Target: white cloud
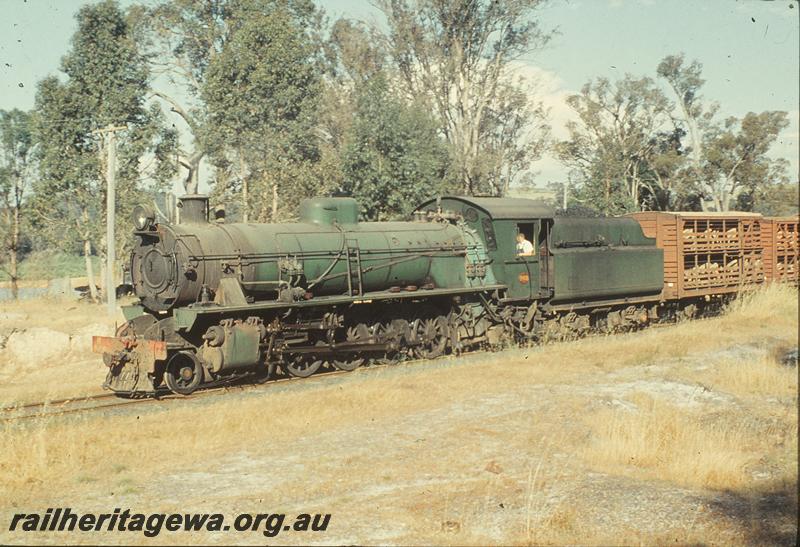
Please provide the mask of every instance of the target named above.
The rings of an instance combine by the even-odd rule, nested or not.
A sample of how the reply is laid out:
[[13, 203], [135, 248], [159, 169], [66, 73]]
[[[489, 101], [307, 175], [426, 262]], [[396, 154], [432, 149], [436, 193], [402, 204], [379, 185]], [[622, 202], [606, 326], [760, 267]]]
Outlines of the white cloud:
[[[542, 102], [549, 111], [549, 121], [552, 128], [553, 140], [566, 140], [569, 136], [566, 127], [567, 121], [576, 121], [577, 117], [566, 101], [568, 96], [578, 91], [567, 88], [562, 78], [556, 73], [531, 64], [518, 62], [513, 65], [515, 74], [523, 77], [532, 86], [531, 93], [534, 99]], [[770, 156], [774, 158], [786, 158], [789, 162], [789, 176], [794, 182], [800, 178], [800, 110], [795, 109], [788, 112], [790, 124], [780, 135], [770, 151]], [[562, 181], [567, 179], [567, 170], [551, 153], [547, 153], [542, 159], [532, 164], [531, 170], [537, 173], [535, 178], [537, 185], [542, 186], [551, 181]]]
[[[518, 62], [511, 65], [515, 75], [523, 77], [531, 88], [530, 92], [534, 100], [542, 103], [549, 112], [549, 120], [552, 130], [552, 136], [554, 140], [566, 140], [569, 135], [566, 129], [567, 121], [576, 120], [575, 112], [567, 105], [566, 98], [576, 91], [567, 88], [562, 78], [555, 73], [529, 63]], [[532, 164], [531, 170], [537, 173], [535, 178], [537, 185], [542, 186], [551, 181], [564, 181], [567, 175], [566, 170], [560, 162], [550, 153], [546, 153], [542, 159]]]

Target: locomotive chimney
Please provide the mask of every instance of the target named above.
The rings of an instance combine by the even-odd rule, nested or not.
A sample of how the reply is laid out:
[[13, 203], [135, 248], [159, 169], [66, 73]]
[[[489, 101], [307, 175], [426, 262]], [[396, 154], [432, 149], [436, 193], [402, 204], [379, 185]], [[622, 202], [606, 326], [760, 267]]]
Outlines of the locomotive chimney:
[[209, 200], [208, 196], [200, 194], [190, 194], [178, 198], [178, 224], [203, 223], [208, 223], [208, 214]]

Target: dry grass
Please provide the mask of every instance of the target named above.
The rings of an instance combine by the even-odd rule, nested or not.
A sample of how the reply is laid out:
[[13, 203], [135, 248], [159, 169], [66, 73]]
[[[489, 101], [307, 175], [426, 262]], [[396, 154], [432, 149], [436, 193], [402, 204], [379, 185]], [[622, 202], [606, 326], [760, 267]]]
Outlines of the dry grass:
[[[797, 369], [778, 362], [779, 350], [751, 358], [723, 355], [693, 364], [675, 366], [666, 378], [696, 385], [699, 392], [707, 392], [713, 396], [733, 396], [735, 402], [718, 411], [710, 411], [706, 408], [685, 407], [641, 393], [626, 397], [635, 409], [603, 409], [584, 420], [591, 436], [580, 453], [592, 468], [611, 472], [652, 478], [688, 487], [718, 489], [748, 489], [757, 485], [754, 475], [767, 462], [779, 462], [783, 472], [779, 480], [797, 485], [797, 402], [798, 386]], [[696, 331], [687, 333], [690, 347], [699, 339], [706, 339], [706, 348], [722, 339], [743, 344], [758, 332], [777, 349], [797, 346], [797, 292], [785, 287], [773, 287], [765, 291], [749, 295], [734, 303], [725, 317], [696, 323]], [[679, 331], [695, 325], [679, 325]]]
[[759, 397], [788, 397], [797, 396], [797, 369], [778, 362], [774, 355], [766, 355], [753, 360], [729, 359], [721, 359], [708, 368], [693, 375], [698, 381], [719, 391], [732, 394], [742, 398]]
[[[176, 405], [169, 413], [117, 419], [118, 427], [98, 431], [80, 422], [67, 423], [42, 421], [24, 429], [6, 428], [0, 438], [0, 482], [7, 486], [20, 486], [39, 479], [65, 477], [77, 458], [82, 463], [103, 465], [110, 446], [124, 460], [141, 460], [138, 439], [147, 438], [160, 449], [151, 453], [155, 461], [165, 462], [180, 455], [213, 451], [243, 437], [272, 439], [296, 435], [299, 427], [308, 433], [346, 425], [349, 421], [367, 416], [376, 418], [412, 409], [431, 408], [460, 394], [481, 389], [493, 392], [516, 388], [523, 382], [528, 384], [580, 382], [587, 368], [613, 369], [651, 361], [660, 356], [686, 355], [691, 349], [723, 347], [730, 343], [758, 339], [762, 327], [753, 318], [762, 316], [766, 307], [772, 310], [770, 332], [775, 336], [791, 340], [790, 331], [796, 338], [797, 310], [796, 294], [785, 287], [776, 287], [758, 295], [726, 316], [696, 323], [685, 323], [668, 330], [657, 330], [626, 336], [587, 339], [572, 343], [508, 352], [513, 357], [496, 359], [489, 367], [469, 364], [454, 375], [450, 369], [431, 371], [422, 385], [410, 384], [401, 378], [384, 378], [381, 372], [363, 371], [374, 378], [354, 390], [344, 390], [341, 386], [329, 387], [323, 383], [299, 392], [268, 394], [264, 399], [217, 403], [214, 412], [204, 412], [202, 428], [186, 428], [177, 431], [166, 426], [171, 423], [191, 423], [196, 410]], [[241, 416], [282, 416], [281, 420], [270, 420], [270, 428], [253, 430], [251, 420], [242, 420]], [[97, 422], [97, 417], [88, 417], [86, 423]]]
[[594, 414], [587, 421], [593, 436], [581, 454], [593, 468], [601, 469], [605, 468], [618, 473], [629, 473], [631, 469], [646, 476], [684, 486], [717, 489], [740, 489], [753, 483], [751, 466], [777, 446], [797, 446], [797, 417], [788, 412], [781, 422], [772, 427], [773, 431], [765, 430], [763, 421], [745, 413], [735, 414], [705, 415], [659, 402], [647, 396], [640, 396], [638, 410], [608, 410]]
[[[15, 499], [17, 504], [52, 502], [55, 491], [61, 496], [126, 488], [134, 492], [150, 478], [173, 472], [177, 466], [201, 469], [247, 447], [278, 447], [333, 431], [346, 433], [374, 422], [388, 428], [399, 417], [442, 409], [456, 401], [480, 406], [482, 399], [511, 394], [533, 405], [551, 389], [556, 390], [546, 414], [504, 416], [454, 432], [462, 445], [433, 457], [423, 447], [390, 464], [375, 479], [385, 484], [412, 480], [423, 461], [431, 473], [446, 473], [478, 439], [499, 436], [508, 451], [502, 475], [478, 480], [467, 472], [457, 483], [431, 489], [430, 500], [407, 509], [422, 522], [414, 531], [418, 543], [490, 543], [496, 541], [480, 532], [484, 516], [501, 499], [520, 508], [522, 516], [506, 540], [518, 543], [620, 543], [620, 537], [598, 535], [581, 520], [582, 502], [541, 501], [564, 484], [590, 470], [644, 480], [654, 479], [689, 488], [754, 491], [765, 486], [752, 473], [765, 465], [774, 467], [773, 479], [796, 485], [797, 453], [796, 370], [786, 370], [769, 357], [745, 364], [728, 357], [708, 361], [702, 371], [677, 363], [667, 373], [735, 396], [741, 403], [714, 411], [680, 407], [646, 393], [623, 395], [637, 410], [587, 409], [596, 396], [589, 394], [600, 377], [606, 382], [610, 373], [627, 374], [629, 379], [645, 373], [641, 365], [672, 360], [770, 340], [771, 347], [797, 345], [797, 291], [777, 286], [747, 298], [721, 317], [623, 336], [597, 338], [470, 358], [456, 367], [408, 368], [408, 375], [370, 369], [352, 374], [344, 384], [307, 380], [301, 389], [267, 389], [263, 397], [227, 398], [200, 405], [167, 402], [168, 411], [105, 418], [101, 416], [0, 426], [0, 499]], [[342, 459], [336, 474], [309, 487], [308, 498], [334, 496], [343, 486], [377, 464], [363, 456]], [[688, 528], [667, 536], [643, 535], [635, 530], [620, 530], [628, 543], [678, 540], [682, 543], [710, 540], [704, 534]], [[583, 456], [566, 466], [549, 457], [556, 452]], [[275, 489], [275, 495], [295, 493], [291, 481]], [[521, 429], [507, 433], [508, 424], [518, 424]], [[377, 458], [380, 438], [375, 438]]]
[[[121, 314], [115, 319], [107, 319], [106, 310], [102, 305], [80, 301], [57, 298], [39, 298], [14, 301], [0, 301], [0, 331], [5, 331], [13, 329], [24, 329], [32, 327], [45, 327], [64, 332], [69, 334], [78, 329], [95, 323], [120, 322], [124, 320]], [[2, 318], [8, 313], [11, 318]]]

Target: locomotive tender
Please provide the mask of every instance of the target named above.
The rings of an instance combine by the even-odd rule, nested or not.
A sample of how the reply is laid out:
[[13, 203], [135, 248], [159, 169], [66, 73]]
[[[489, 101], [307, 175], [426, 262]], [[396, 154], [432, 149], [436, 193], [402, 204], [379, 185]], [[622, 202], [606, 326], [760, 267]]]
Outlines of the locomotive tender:
[[[533, 200], [448, 196], [421, 203], [408, 222], [359, 222], [357, 202], [351, 198], [312, 198], [301, 202], [298, 222], [279, 224], [209, 222], [207, 197], [193, 195], [180, 198], [181, 218], [178, 224], [157, 223], [148, 208], [137, 207], [134, 217], [136, 243], [131, 255], [131, 278], [139, 303], [122, 308], [127, 321], [113, 337], [93, 337], [93, 351], [101, 353], [109, 369], [104, 387], [124, 395], [151, 394], [163, 388], [186, 395], [199, 387], [246, 377], [273, 378], [279, 369], [290, 376], [306, 377], [325, 366], [349, 371], [370, 362], [390, 363], [407, 355], [431, 359], [448, 351], [459, 352], [480, 344], [497, 345], [509, 341], [563, 339], [594, 330], [614, 332], [684, 313], [691, 316], [710, 297], [669, 301], [664, 296], [664, 252], [634, 218], [577, 219], [555, 217], [553, 210]], [[520, 232], [534, 245], [529, 256], [517, 256], [515, 237]]]

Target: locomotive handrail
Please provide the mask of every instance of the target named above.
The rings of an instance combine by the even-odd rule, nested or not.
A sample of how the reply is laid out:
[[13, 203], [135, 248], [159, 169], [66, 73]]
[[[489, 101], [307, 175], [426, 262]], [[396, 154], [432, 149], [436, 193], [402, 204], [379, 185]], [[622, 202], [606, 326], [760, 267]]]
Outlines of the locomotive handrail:
[[[262, 259], [267, 260], [280, 258], [286, 255], [284, 253], [244, 253], [240, 254], [194, 255], [189, 255], [189, 259], [202, 261], [219, 260], [246, 259], [252, 260], [255, 259]], [[468, 250], [466, 245], [454, 246], [448, 249], [442, 249], [441, 247], [413, 248], [379, 249], [361, 249], [362, 254], [396, 254], [398, 251], [407, 253], [428, 252], [462, 252]], [[318, 258], [332, 255], [333, 251], [309, 251], [301, 253], [304, 258]]]
[[262, 285], [267, 284], [274, 285], [290, 287], [290, 283], [285, 280], [274, 280], [252, 281], [245, 281], [239, 280], [239, 284], [247, 286], [256, 285]]
[[590, 247], [613, 246], [605, 240], [598, 239], [593, 241], [557, 241], [552, 247], [559, 248], [571, 248]]

